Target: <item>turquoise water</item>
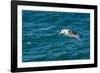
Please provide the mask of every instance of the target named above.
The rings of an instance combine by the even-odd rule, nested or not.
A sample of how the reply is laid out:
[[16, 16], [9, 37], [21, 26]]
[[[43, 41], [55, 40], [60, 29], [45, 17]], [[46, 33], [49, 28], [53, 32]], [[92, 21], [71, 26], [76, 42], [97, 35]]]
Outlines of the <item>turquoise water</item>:
[[[22, 13], [22, 61], [25, 62], [30, 62], [45, 61], [49, 61], [66, 60], [76, 60], [90, 59], [90, 14], [88, 13], [81, 13], [63, 12], [57, 12], [43, 11], [39, 11], [23, 10]], [[80, 40], [62, 35], [59, 35], [59, 32], [63, 29], [69, 29], [76, 32], [80, 35]]]

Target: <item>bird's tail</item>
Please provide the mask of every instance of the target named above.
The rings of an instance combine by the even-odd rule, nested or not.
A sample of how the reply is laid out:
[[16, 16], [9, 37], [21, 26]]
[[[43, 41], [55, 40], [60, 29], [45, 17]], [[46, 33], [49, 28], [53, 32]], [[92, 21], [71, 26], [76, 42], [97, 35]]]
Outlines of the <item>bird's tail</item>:
[[80, 40], [80, 36], [78, 35], [77, 34], [76, 39]]

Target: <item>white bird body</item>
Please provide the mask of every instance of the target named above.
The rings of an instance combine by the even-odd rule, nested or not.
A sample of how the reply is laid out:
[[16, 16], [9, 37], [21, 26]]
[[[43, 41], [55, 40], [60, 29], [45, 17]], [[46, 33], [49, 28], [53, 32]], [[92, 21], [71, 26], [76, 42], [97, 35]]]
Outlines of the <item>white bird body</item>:
[[77, 32], [74, 32], [68, 29], [62, 29], [60, 33], [58, 34], [62, 34], [66, 36], [73, 37], [80, 40], [80, 38], [78, 34], [75, 33]]

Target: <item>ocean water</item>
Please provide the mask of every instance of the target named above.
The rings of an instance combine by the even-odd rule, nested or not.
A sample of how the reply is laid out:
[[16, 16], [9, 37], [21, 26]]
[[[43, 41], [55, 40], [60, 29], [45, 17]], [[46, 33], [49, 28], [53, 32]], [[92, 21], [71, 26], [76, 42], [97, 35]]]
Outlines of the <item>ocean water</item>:
[[[37, 11], [27, 10], [23, 10], [22, 13], [22, 62], [33, 62], [50, 61], [67, 60], [79, 60], [90, 59], [90, 14], [88, 13], [82, 13], [64, 12], [60, 12], [42, 11]], [[63, 29], [69, 29], [76, 32], [80, 35], [80, 40], [78, 40], [74, 38], [62, 35], [59, 35], [59, 32]]]

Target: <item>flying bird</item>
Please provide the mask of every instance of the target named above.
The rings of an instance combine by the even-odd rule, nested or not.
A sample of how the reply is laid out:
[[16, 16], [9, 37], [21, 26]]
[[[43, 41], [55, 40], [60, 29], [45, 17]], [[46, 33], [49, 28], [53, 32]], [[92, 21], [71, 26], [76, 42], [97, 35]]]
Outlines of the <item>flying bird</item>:
[[68, 29], [62, 29], [59, 34], [62, 34], [66, 36], [76, 38], [76, 39], [80, 40], [80, 36], [75, 32]]

